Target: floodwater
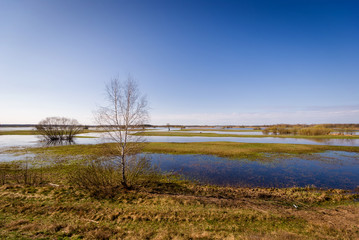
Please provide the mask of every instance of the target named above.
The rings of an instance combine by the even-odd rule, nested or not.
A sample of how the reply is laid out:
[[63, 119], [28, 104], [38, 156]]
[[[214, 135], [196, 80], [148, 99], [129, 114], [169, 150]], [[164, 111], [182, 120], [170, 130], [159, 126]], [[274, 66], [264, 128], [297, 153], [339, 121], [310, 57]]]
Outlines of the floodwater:
[[6, 162], [15, 161], [19, 161], [31, 159], [36, 156], [33, 154], [23, 154], [19, 155], [13, 154], [5, 154], [0, 152], [0, 162]]
[[[145, 139], [149, 142], [218, 142], [231, 142], [254, 143], [272, 143], [295, 144], [325, 145], [350, 146], [359, 146], [359, 139], [312, 139], [290, 138], [260, 137], [262, 138], [250, 137], [187, 137], [165, 136], [146, 136]], [[33, 135], [0, 135], [0, 149], [6, 147], [6, 148], [13, 147], [39, 147], [44, 145], [40, 140], [39, 136]], [[75, 138], [74, 144], [96, 144], [106, 142], [111, 142], [110, 140], [106, 140], [101, 138], [96, 138], [102, 135], [99, 133], [88, 133], [84, 134], [80, 134], [79, 136], [96, 137], [94, 138]]]
[[[36, 135], [0, 135], [0, 150], [4, 148], [21, 147], [38, 147], [45, 146], [47, 142], [42, 142], [40, 136]], [[74, 142], [74, 144], [95, 144], [103, 142], [101, 139], [97, 138], [76, 138]]]
[[38, 136], [32, 135], [0, 135], [0, 149], [3, 148], [23, 146], [35, 146], [35, 145], [39, 144], [39, 140]]
[[35, 130], [35, 128], [33, 127], [0, 127], [0, 131], [22, 131], [27, 130], [27, 131], [31, 130]]
[[353, 190], [359, 186], [359, 153], [355, 153], [334, 151], [328, 151], [323, 153], [294, 155], [286, 157], [270, 157], [260, 160], [234, 160], [208, 155], [182, 155], [160, 154], [149, 154], [152, 164], [157, 165], [162, 171], [179, 173], [189, 179], [197, 181], [204, 184], [208, 184], [255, 187], [291, 187], [295, 186], [302, 187], [313, 185], [319, 188], [336, 188]]
[[[217, 129], [232, 130], [253, 130], [253, 128], [228, 128], [218, 127]], [[213, 128], [209, 128], [207, 129], [211, 129]]]
[[[286, 187], [314, 185], [321, 188], [331, 188], [354, 189], [359, 185], [359, 153], [328, 151], [323, 153], [277, 156], [269, 156], [263, 159], [249, 160], [233, 160], [214, 156], [202, 155], [181, 155], [159, 154], [150, 154], [152, 164], [159, 166], [162, 171], [179, 173], [189, 179], [196, 180], [201, 183], [237, 186], [262, 187]], [[181, 137], [159, 136], [149, 136], [144, 138], [149, 142], [200, 142], [221, 141], [236, 142], [259, 143], [282, 143], [328, 145], [359, 146], [359, 139], [307, 139], [285, 138], [266, 137], [262, 138], [256, 137], [251, 138], [229, 137]], [[0, 162], [18, 160], [35, 157], [31, 155], [24, 155], [18, 156], [11, 154], [5, 153], [4, 150], [14, 147], [37, 147], [46, 146], [46, 143], [40, 141], [40, 137], [33, 135], [0, 135]], [[95, 137], [97, 138], [75, 138], [75, 144], [96, 144], [110, 141], [99, 138], [102, 133], [87, 133], [80, 136]]]
[[321, 145], [326, 145], [347, 146], [359, 146], [359, 139], [312, 139], [290, 138], [261, 137], [260, 138], [252, 137], [186, 137], [164, 136], [147, 136], [146, 139], [149, 142], [231, 142], [254, 143], [271, 143], [294, 144], [298, 144]]
[[[162, 172], [179, 174], [187, 179], [196, 181], [202, 184], [209, 184], [227, 186], [258, 187], [297, 187], [314, 186], [318, 188], [334, 188], [354, 190], [359, 186], [359, 153], [336, 151], [327, 151], [322, 153], [291, 155], [271, 155], [269, 154], [265, 157], [257, 159], [233, 159], [225, 158], [209, 155], [195, 155], [191, 154], [185, 155], [163, 154], [147, 154], [152, 165], [158, 167]], [[35, 157], [32, 153], [18, 156], [10, 154], [0, 154], [0, 162], [5, 162], [19, 160], [31, 159]]]
[[262, 135], [264, 134], [260, 131], [249, 131], [239, 132], [223, 131], [203, 131], [197, 130], [199, 131], [195, 130], [197, 131], [185, 131], [185, 133], [207, 133], [224, 134], [241, 135]]

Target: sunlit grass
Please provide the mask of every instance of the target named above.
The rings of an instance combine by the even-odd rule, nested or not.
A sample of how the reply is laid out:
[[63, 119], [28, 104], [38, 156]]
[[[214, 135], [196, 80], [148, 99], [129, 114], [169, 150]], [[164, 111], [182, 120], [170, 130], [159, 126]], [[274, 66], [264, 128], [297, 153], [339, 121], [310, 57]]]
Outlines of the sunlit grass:
[[246, 158], [261, 157], [266, 154], [304, 154], [321, 152], [326, 151], [344, 151], [359, 152], [359, 147], [336, 146], [316, 145], [285, 144], [254, 143], [245, 143], [223, 142], [198, 142], [194, 143], [149, 143], [143, 150], [152, 153], [188, 154], [198, 154], [215, 155], [220, 157], [239, 158]]
[[250, 238], [281, 239], [336, 239], [340, 238], [355, 239], [359, 237], [357, 222], [359, 215], [359, 205], [353, 201], [353, 197], [340, 190], [328, 191], [307, 188], [273, 189], [226, 188], [222, 187], [198, 186], [189, 184], [182, 187], [183, 191], [168, 193], [159, 187], [156, 191], [152, 189], [120, 192], [117, 197], [110, 199], [97, 199], [84, 192], [68, 186], [52, 187], [48, 186], [36, 187], [12, 186], [7, 185], [0, 187], [0, 238], [5, 239], [162, 239], [244, 239]]
[[0, 129], [0, 135], [39, 135], [38, 131], [34, 130], [22, 130], [6, 131], [1, 131]]
[[[246, 158], [261, 157], [266, 154], [304, 154], [321, 152], [326, 151], [342, 151], [359, 152], [359, 147], [345, 146], [313, 145], [289, 144], [254, 143], [217, 142], [176, 143], [158, 142], [151, 143], [143, 143], [143, 151], [150, 153], [186, 154], [198, 154], [213, 155], [221, 157], [236, 158]], [[55, 155], [64, 155], [73, 156], [77, 155], [88, 156], [103, 156], [109, 154], [109, 150], [114, 146], [113, 142], [106, 144], [84, 145], [53, 146], [51, 147], [46, 147], [9, 150], [8, 152], [17, 153], [37, 153]]]

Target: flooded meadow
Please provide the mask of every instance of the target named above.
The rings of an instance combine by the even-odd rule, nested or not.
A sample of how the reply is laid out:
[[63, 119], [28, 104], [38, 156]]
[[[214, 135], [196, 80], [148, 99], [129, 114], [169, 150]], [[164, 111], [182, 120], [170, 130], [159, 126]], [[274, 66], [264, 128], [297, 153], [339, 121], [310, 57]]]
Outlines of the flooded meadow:
[[[359, 186], [359, 153], [340, 151], [326, 151], [321, 153], [303, 154], [267, 154], [264, 158], [252, 159], [234, 159], [210, 155], [192, 154], [158, 154], [152, 153], [148, 154], [151, 164], [160, 168], [162, 172], [179, 174], [188, 179], [196, 181], [202, 184], [211, 184], [229, 186], [272, 187], [290, 187], [297, 186], [302, 187], [311, 185], [321, 188], [337, 188], [353, 190]], [[324, 139], [316, 138], [310, 139], [306, 138], [246, 137], [204, 137], [146, 136], [145, 141], [150, 142], [185, 143], [198, 142], [226, 142], [249, 143], [270, 143], [293, 144], [325, 145], [342, 146], [359, 146], [359, 139]], [[30, 147], [48, 147], [48, 143], [42, 141], [38, 135], [0, 135], [0, 162], [16, 161], [26, 159], [36, 158], [36, 155], [29, 154], [19, 155], [8, 153], [7, 149], [18, 149]], [[80, 133], [71, 144], [98, 144], [112, 141], [104, 138], [100, 132]], [[253, 129], [239, 129], [245, 132], [230, 132], [230, 134], [263, 134], [260, 132], [247, 132]], [[167, 131], [164, 129], [154, 129], [154, 131]], [[216, 133], [228, 133], [223, 131], [212, 131]], [[27, 128], [22, 130], [32, 130]]]

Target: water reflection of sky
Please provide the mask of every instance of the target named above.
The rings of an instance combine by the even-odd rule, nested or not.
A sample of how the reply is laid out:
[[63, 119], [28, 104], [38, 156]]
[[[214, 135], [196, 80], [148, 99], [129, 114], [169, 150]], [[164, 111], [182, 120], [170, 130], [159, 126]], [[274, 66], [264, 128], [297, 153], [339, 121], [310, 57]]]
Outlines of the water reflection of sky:
[[205, 155], [181, 155], [159, 154], [150, 154], [152, 163], [159, 166], [162, 171], [173, 172], [179, 173], [190, 179], [199, 181], [200, 183], [238, 186], [261, 187], [285, 187], [314, 185], [321, 188], [332, 188], [353, 189], [359, 186], [359, 153], [336, 152], [331, 151], [329, 152], [307, 155], [301, 155], [297, 157], [280, 158], [273, 161], [268, 161], [230, 160], [223, 158]]
[[[40, 147], [45, 145], [47, 144], [41, 141], [41, 136], [35, 135], [0, 135], [0, 150], [1, 148], [20, 147]], [[76, 138], [74, 142], [76, 144], [95, 144], [103, 142], [104, 141], [98, 138]]]
[[299, 144], [322, 145], [327, 145], [348, 146], [359, 146], [359, 139], [319, 139], [315, 138], [311, 139], [289, 138], [262, 137], [261, 138], [251, 137], [191, 137], [185, 137], [163, 136], [147, 136], [146, 139], [150, 142], [218, 142], [222, 141], [229, 142], [255, 143], [272, 143], [295, 144]]
[[[295, 144], [327, 145], [350, 146], [359, 146], [359, 139], [314, 139], [286, 138], [264, 137], [260, 138], [252, 137], [189, 137], [163, 136], [146, 136], [145, 139], [149, 142], [216, 142], [222, 141], [231, 142], [254, 143], [272, 143]], [[0, 148], [9, 147], [31, 147], [42, 146], [41, 142], [39, 142], [39, 136], [31, 135], [0, 135]], [[75, 144], [96, 144], [106, 142], [112, 142], [108, 139], [96, 138], [75, 138]], [[80, 134], [80, 136], [95, 137], [101, 137], [101, 133], [89, 133], [85, 134]]]
[[33, 127], [0, 127], [0, 131], [23, 131], [27, 130], [25, 131], [35, 130], [35, 128]]
[[263, 133], [259, 131], [249, 131], [239, 132], [223, 131], [203, 131], [197, 130], [199, 131], [184, 131], [187, 133], [207, 133], [224, 134], [241, 135], [263, 135]]
[[[285, 187], [314, 185], [318, 187], [333, 188], [353, 189], [359, 185], [359, 153], [337, 152], [329, 151], [329, 152], [306, 155], [302, 154], [295, 157], [291, 155], [272, 158], [270, 154], [266, 161], [230, 160], [213, 156], [193, 155], [179, 155], [151, 154], [153, 164], [159, 165], [162, 170], [167, 171], [174, 171], [180, 173], [189, 178], [197, 180], [203, 183], [226, 185], [255, 186], [268, 187]], [[262, 138], [215, 137], [179, 137], [151, 136], [145, 138], [150, 142], [197, 142], [220, 141], [263, 143], [281, 143], [335, 145], [359, 146], [359, 139], [311, 139], [277, 138], [270, 137]], [[9, 154], [1, 153], [1, 151], [7, 148], [14, 147], [44, 146], [45, 143], [39, 141], [39, 136], [29, 135], [2, 135], [0, 137], [0, 161], [22, 160], [25, 156], [16, 156]], [[109, 141], [101, 138], [75, 138], [75, 144], [95, 144]], [[98, 133], [89, 133], [80, 135], [84, 136], [98, 137], [102, 135]]]

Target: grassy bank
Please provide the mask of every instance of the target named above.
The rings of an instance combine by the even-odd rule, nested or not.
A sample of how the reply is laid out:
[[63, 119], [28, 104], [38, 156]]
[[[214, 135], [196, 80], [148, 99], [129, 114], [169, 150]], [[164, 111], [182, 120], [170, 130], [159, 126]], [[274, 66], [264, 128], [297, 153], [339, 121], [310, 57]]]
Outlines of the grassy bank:
[[288, 189], [232, 188], [201, 186], [185, 183], [159, 183], [155, 186], [128, 191], [122, 191], [115, 197], [111, 199], [98, 199], [70, 186], [62, 185], [55, 187], [47, 185], [34, 187], [30, 186], [8, 185], [0, 186], [0, 239], [162, 239], [355, 239], [359, 238], [359, 204], [353, 200], [356, 196], [346, 194], [342, 190], [322, 191], [317, 189], [293, 188]]
[[[222, 157], [237, 158], [256, 158], [261, 157], [267, 154], [306, 154], [327, 151], [342, 151], [359, 152], [359, 147], [341, 146], [315, 145], [285, 144], [252, 143], [217, 142], [178, 143], [165, 143], [158, 142], [154, 143], [147, 143], [143, 145], [143, 152], [154, 153], [183, 154], [199, 154], [214, 155]], [[58, 146], [35, 148], [30, 148], [18, 150], [10, 150], [6, 152], [22, 154], [28, 153], [57, 155], [66, 155], [71, 156], [80, 155], [84, 156], [88, 155], [101, 156], [106, 155], [114, 145], [110, 143], [111, 144], [81, 145]]]
[[34, 130], [15, 130], [13, 131], [0, 131], [0, 136], [3, 135], [39, 135], [38, 131]]
[[278, 138], [295, 138], [316, 139], [359, 139], [359, 135], [348, 136], [338, 135], [320, 135], [316, 136], [296, 135], [245, 135], [227, 134], [209, 133], [205, 132], [199, 133], [191, 133], [184, 131], [176, 131], [160, 132], [156, 132], [153, 131], [149, 132], [145, 132], [139, 133], [136, 135], [147, 136], [168, 136], [189, 137], [239, 137], [244, 138], [248, 137], [261, 138], [271, 137]]

